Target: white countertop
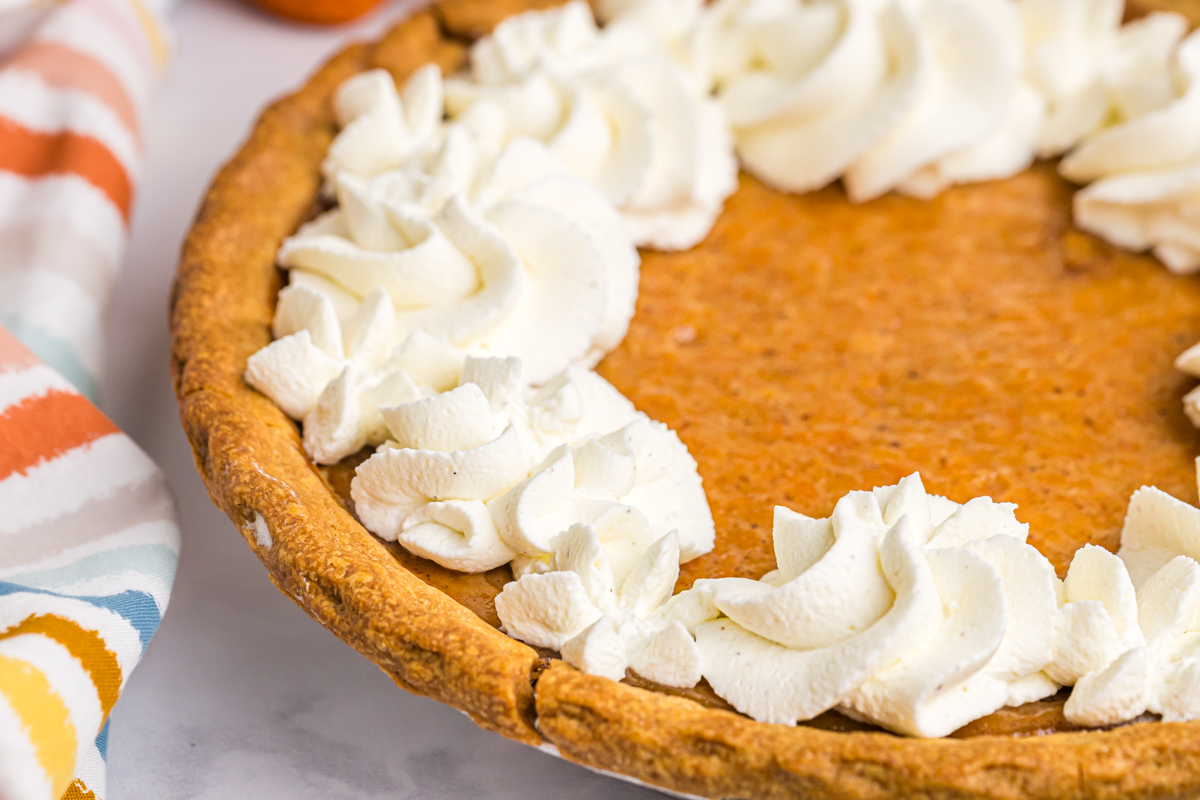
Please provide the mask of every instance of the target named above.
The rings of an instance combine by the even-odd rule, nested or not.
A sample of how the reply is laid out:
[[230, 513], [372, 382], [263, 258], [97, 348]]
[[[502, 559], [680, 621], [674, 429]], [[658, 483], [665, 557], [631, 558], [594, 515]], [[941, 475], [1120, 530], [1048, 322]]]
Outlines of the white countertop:
[[176, 52], [147, 120], [147, 158], [137, 199], [130, 252], [111, 307], [103, 409], [162, 465], [175, 491], [185, 540], [175, 587], [163, 624], [113, 712], [109, 752], [109, 800], [195, 798], [276, 800], [400, 798], [495, 800], [502, 798], [657, 798], [663, 795], [595, 774], [481, 730], [456, 710], [400, 690], [377, 668], [318, 625], [271, 585], [263, 568], [224, 515], [212, 505], [196, 473], [180, 424], [168, 374], [167, 301], [181, 243], [202, 193], [220, 164], [231, 156], [265, 103], [296, 85], [343, 42], [380, 32], [412, 3], [397, 0], [361, 22], [338, 29], [316, 29], [279, 22], [232, 0], [185, 0], [174, 17]]

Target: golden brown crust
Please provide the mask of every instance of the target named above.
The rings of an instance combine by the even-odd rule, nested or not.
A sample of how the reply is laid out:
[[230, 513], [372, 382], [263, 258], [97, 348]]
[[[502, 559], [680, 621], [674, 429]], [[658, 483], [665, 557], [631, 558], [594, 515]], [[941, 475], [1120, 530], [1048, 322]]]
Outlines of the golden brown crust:
[[[482, 726], [530, 744], [541, 742], [537, 728], [569, 758], [680, 791], [723, 797], [867, 798], [872, 797], [1170, 797], [1200, 792], [1200, 740], [1194, 725], [1141, 724], [1106, 732], [1060, 734], [1022, 739], [984, 735], [964, 741], [920, 741], [876, 733], [844, 733], [757, 723], [724, 710], [579, 673], [557, 661], [545, 668], [535, 651], [498, 633], [480, 618], [494, 616], [483, 597], [475, 614], [429, 585], [445, 578], [410, 570], [356, 522], [302, 452], [295, 424], [241, 379], [247, 357], [270, 340], [269, 325], [280, 280], [273, 261], [279, 243], [311, 210], [318, 188], [318, 167], [333, 133], [328, 98], [339, 82], [357, 70], [384, 65], [399, 78], [429, 60], [451, 68], [462, 62], [463, 49], [440, 33], [433, 15], [422, 14], [394, 30], [379, 45], [352, 48], [331, 60], [299, 93], [268, 108], [245, 147], [215, 180], [185, 247], [172, 305], [172, 370], [184, 425], [209, 492], [268, 568], [272, 581], [317, 620], [381, 666], [401, 686], [465, 710]], [[555, 4], [554, 0], [444, 0], [437, 14], [455, 36], [476, 36], [512, 12]], [[254, 533], [258, 513], [268, 525], [272, 541], [264, 548]], [[646, 408], [676, 422], [647, 395]], [[637, 354], [636, 337], [625, 348], [626, 357]], [[621, 370], [620, 354], [606, 368]], [[530, 676], [537, 676], [536, 702]]]
[[1200, 25], [1200, 4], [1195, 0], [1127, 0], [1126, 17], [1131, 18], [1140, 17], [1152, 12], [1171, 12], [1180, 14], [1185, 17], [1192, 26]]
[[1200, 791], [1200, 740], [1192, 725], [1151, 722], [1108, 731], [1021, 738], [986, 736], [963, 740], [919, 740], [878, 733], [845, 734], [807, 728], [756, 723], [733, 713], [703, 708], [692, 702], [585, 675], [558, 661], [542, 672], [537, 685], [538, 728], [568, 759], [590, 766], [613, 770], [671, 790], [716, 798], [794, 798], [840, 800], [899, 798], [1007, 798], [1026, 800], [1189, 797]]
[[[247, 357], [270, 341], [270, 321], [280, 280], [273, 263], [279, 243], [307, 214], [318, 192], [318, 167], [334, 132], [329, 99], [336, 86], [349, 75], [372, 64], [376, 54], [400, 74], [436, 58], [454, 66], [462, 51], [443, 42], [430, 15], [423, 14], [401, 26], [387, 41], [404, 44], [380, 51], [355, 46], [331, 60], [299, 93], [273, 104], [263, 115], [248, 142], [215, 179], [185, 245], [172, 305], [172, 369], [182, 420], [211, 498], [236, 524], [279, 588], [320, 622], [372, 660], [402, 686], [465, 710], [481, 725], [530, 744], [541, 741], [533, 725], [530, 674], [538, 655], [530, 648], [504, 636], [475, 615], [409, 573], [343, 509], [303, 453], [295, 424], [241, 380]], [[267, 548], [255, 541], [256, 514], [263, 516], [273, 541]]]
[[435, 5], [434, 10], [448, 35], [467, 40], [474, 40], [491, 32], [499, 22], [510, 16], [527, 11], [544, 9], [561, 5], [567, 0], [441, 0]]
[[417, 15], [394, 27], [370, 48], [369, 67], [388, 69], [399, 85], [418, 68], [430, 63], [438, 64], [444, 74], [450, 74], [461, 68], [466, 59], [466, 48], [459, 42], [450, 40], [444, 35], [434, 14], [428, 12]]

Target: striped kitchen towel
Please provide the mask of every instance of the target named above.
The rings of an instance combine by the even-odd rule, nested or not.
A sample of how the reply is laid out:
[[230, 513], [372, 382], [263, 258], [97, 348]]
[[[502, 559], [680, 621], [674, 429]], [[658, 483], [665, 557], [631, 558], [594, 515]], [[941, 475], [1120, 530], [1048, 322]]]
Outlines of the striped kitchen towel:
[[54, 800], [63, 796], [103, 798], [107, 715], [161, 620], [174, 575], [179, 543], [173, 503], [164, 478], [152, 461], [67, 381], [0, 328], [0, 548], [0, 797], [10, 800]]
[[87, 399], [95, 397], [101, 359], [103, 315], [124, 249], [141, 151], [144, 105], [165, 50], [155, 11], [140, 0], [0, 0], [0, 798], [7, 800], [103, 799], [109, 714], [165, 611], [177, 561], [179, 538], [173, 503], [163, 476], [146, 455]]
[[155, 8], [140, 0], [68, 0], [44, 12], [45, 1], [0, 2], [0, 34], [6, 18], [43, 11], [23, 41], [0, 55], [0, 322], [93, 400], [103, 355], [103, 315], [125, 244], [141, 153], [143, 118], [149, 91], [166, 54]]

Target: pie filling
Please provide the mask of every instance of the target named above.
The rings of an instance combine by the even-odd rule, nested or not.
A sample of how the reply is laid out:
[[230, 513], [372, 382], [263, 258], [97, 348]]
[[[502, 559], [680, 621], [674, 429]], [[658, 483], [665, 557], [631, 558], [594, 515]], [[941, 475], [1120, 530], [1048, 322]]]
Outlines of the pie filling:
[[[1121, 724], [1153, 714], [1172, 721], [1200, 717], [1200, 510], [1174, 498], [1193, 494], [1197, 435], [1186, 421], [1200, 403], [1169, 362], [1200, 334], [1200, 288], [1124, 250], [1150, 250], [1174, 273], [1200, 268], [1193, 198], [1200, 192], [1200, 40], [1177, 15], [1158, 14], [1121, 26], [1118, 3], [1081, 3], [1073, 15], [1051, 0], [719, 0], [615, 0], [598, 4], [603, 29], [583, 3], [511, 18], [473, 46], [469, 71], [448, 79], [425, 67], [399, 89], [382, 70], [350, 78], [335, 96], [340, 132], [322, 168], [335, 205], [284, 242], [278, 260], [291, 274], [277, 306], [273, 343], [249, 359], [245, 378], [303, 424], [304, 446], [341, 498], [408, 568], [504, 631], [591, 674], [653, 686], [769, 722], [857, 730], [871, 725], [914, 737], [1038, 732]], [[1074, 195], [1074, 222], [1111, 245], [1071, 230], [1065, 182], [1037, 157], [1062, 155], [1061, 175], [1090, 185]], [[1200, 355], [1188, 350], [1178, 367], [1200, 373]]]

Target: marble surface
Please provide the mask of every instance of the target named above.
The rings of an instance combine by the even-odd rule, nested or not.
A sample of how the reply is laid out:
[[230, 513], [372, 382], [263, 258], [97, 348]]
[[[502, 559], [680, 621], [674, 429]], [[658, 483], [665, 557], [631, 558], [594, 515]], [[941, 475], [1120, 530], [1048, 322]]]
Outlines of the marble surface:
[[168, 375], [167, 298], [182, 239], [210, 177], [244, 137], [258, 111], [346, 41], [371, 35], [405, 12], [406, 0], [398, 0], [361, 22], [338, 29], [316, 29], [282, 23], [230, 0], [185, 0], [175, 16], [176, 50], [147, 124], [146, 163], [134, 217], [130, 253], [111, 308], [103, 408], [162, 465], [177, 495], [184, 537], [180, 568], [165, 621], [113, 713], [109, 753], [109, 798], [191, 798], [276, 800], [402, 798], [490, 800], [560, 796], [586, 800], [663, 797], [658, 793], [600, 776], [481, 730], [457, 711], [398, 689], [382, 672], [312, 621], [269, 583], [265, 570], [205, 494], [180, 427]]

